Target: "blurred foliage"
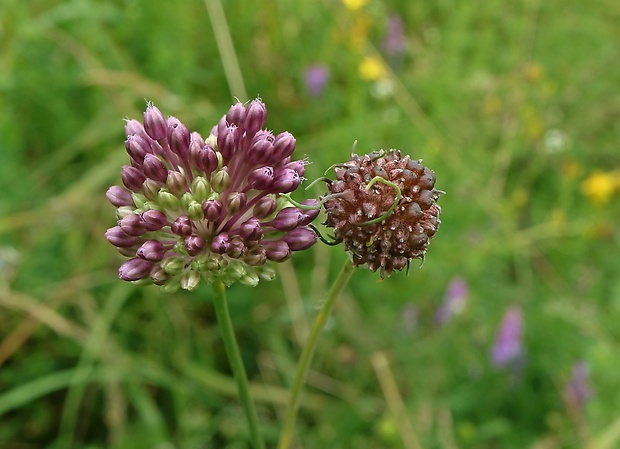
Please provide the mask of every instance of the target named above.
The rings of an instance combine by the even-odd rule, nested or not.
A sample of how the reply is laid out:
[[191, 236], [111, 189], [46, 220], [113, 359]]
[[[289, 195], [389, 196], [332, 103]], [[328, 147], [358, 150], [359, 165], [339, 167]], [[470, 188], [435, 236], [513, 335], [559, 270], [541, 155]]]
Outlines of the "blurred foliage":
[[[620, 283], [618, 258], [620, 103], [620, 3], [604, 0], [592, 2], [523, 0], [519, 2], [396, 1], [226, 0], [168, 2], [161, 0], [3, 0], [0, 4], [0, 188], [0, 440], [2, 448], [246, 448], [247, 435], [206, 287], [165, 296], [156, 288], [123, 284], [115, 275], [121, 259], [102, 236], [115, 220], [103, 192], [118, 181], [124, 154], [123, 118], [140, 117], [147, 99], [193, 128], [207, 132], [238, 96], [242, 102], [259, 95], [269, 108], [268, 127], [297, 135], [297, 154], [311, 160], [307, 176], [313, 180], [332, 164], [346, 160], [355, 139], [358, 153], [397, 147], [435, 169], [442, 196], [442, 225], [423, 266], [378, 282], [378, 275], [359, 268], [328, 325], [314, 362], [298, 428], [299, 447], [359, 448], [410, 447], [373, 360], [385, 355], [406, 409], [405, 417], [423, 448], [612, 448], [620, 446], [620, 378], [617, 367], [620, 344]], [[340, 249], [318, 245], [281, 267], [279, 279], [252, 289], [239, 285], [229, 289], [230, 305], [268, 441], [274, 445], [304, 331], [345, 256]], [[497, 370], [488, 359], [503, 314], [511, 304], [523, 309], [525, 356], [519, 369]], [[462, 277], [469, 287], [465, 307], [440, 327], [434, 320], [451, 279]], [[582, 405], [567, 401], [566, 385], [576, 360], [588, 363], [592, 395]], [[330, 70], [322, 94], [313, 96], [304, 85], [305, 69], [318, 63]], [[402, 21], [404, 51], [390, 53], [383, 44], [395, 15]], [[222, 45], [224, 23], [230, 31], [234, 53]], [[234, 80], [235, 59], [240, 64], [241, 84]], [[302, 302], [306, 314], [290, 313]]]

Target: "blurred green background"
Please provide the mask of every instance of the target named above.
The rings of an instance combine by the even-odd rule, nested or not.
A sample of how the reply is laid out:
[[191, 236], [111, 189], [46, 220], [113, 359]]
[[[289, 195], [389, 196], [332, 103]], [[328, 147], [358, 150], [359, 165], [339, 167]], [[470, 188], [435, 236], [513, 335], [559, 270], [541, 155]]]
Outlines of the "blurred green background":
[[[358, 268], [327, 327], [314, 360], [298, 426], [298, 448], [544, 449], [620, 447], [620, 293], [618, 229], [620, 176], [620, 2], [609, 0], [524, 0], [520, 1], [236, 0], [1, 0], [0, 11], [0, 448], [49, 448], [247, 448], [248, 437], [211, 304], [209, 286], [165, 296], [157, 287], [137, 287], [116, 278], [122, 259], [102, 235], [115, 224], [114, 210], [103, 195], [109, 185], [120, 184], [120, 168], [125, 162], [123, 118], [141, 118], [147, 100], [205, 135], [234, 101], [261, 97], [269, 109], [268, 127], [277, 132], [289, 130], [297, 137], [296, 156], [309, 158], [306, 177], [313, 180], [334, 163], [347, 160], [354, 140], [359, 154], [382, 148], [398, 148], [435, 170], [443, 208], [441, 228], [428, 250], [426, 264], [380, 282], [379, 274]], [[251, 288], [238, 284], [229, 289], [230, 306], [269, 446], [275, 445], [294, 366], [309, 325], [345, 255], [341, 248], [319, 244], [280, 266], [278, 280]], [[505, 314], [511, 307], [521, 312], [523, 333], [514, 343], [520, 356], [501, 367], [490, 356]]]

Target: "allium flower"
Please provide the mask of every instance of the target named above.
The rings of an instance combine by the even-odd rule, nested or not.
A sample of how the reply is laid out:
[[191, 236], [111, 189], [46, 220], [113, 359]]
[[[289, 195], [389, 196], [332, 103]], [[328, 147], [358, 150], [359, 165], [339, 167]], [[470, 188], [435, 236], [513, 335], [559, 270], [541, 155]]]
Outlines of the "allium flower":
[[523, 321], [521, 308], [517, 306], [510, 306], [506, 312], [500, 324], [494, 345], [491, 352], [491, 363], [497, 368], [502, 368], [510, 366], [517, 367], [522, 362], [524, 354], [522, 336]]
[[349, 161], [335, 167], [336, 180], [328, 182], [328, 194], [324, 204], [327, 215], [326, 226], [333, 227], [336, 240], [343, 242], [346, 250], [351, 252], [354, 266], [366, 264], [373, 272], [381, 267], [381, 276], [390, 275], [393, 270], [402, 270], [414, 258], [423, 258], [430, 240], [436, 233], [440, 222], [439, 218], [440, 208], [436, 203], [441, 192], [435, 189], [435, 173], [424, 166], [421, 160], [414, 160], [396, 150], [381, 151], [362, 156], [352, 155]]
[[448, 286], [443, 302], [436, 312], [435, 319], [438, 325], [442, 325], [448, 322], [453, 317], [461, 313], [465, 309], [468, 293], [468, 286], [463, 278], [457, 277], [452, 280]]
[[[236, 281], [254, 286], [262, 279], [273, 279], [275, 273], [269, 262], [285, 261], [293, 252], [305, 249], [316, 243], [316, 235], [307, 225], [318, 215], [318, 211], [293, 208], [280, 194], [292, 192], [299, 186], [304, 174], [304, 161], [291, 161], [296, 139], [287, 131], [276, 135], [263, 129], [267, 116], [266, 106], [258, 98], [246, 106], [236, 103], [213, 129], [206, 140], [172, 116], [166, 119], [154, 105], [147, 106], [143, 122], [129, 120], [126, 125], [126, 148], [131, 160], [120, 172], [124, 187], [112, 186], [106, 196], [117, 209], [118, 225], [106, 231], [106, 238], [124, 255], [131, 258], [119, 268], [119, 277], [124, 280], [158, 284], [169, 290], [196, 288], [201, 280], [208, 282], [218, 279], [228, 286]], [[316, 201], [306, 201], [304, 205], [316, 205]]]

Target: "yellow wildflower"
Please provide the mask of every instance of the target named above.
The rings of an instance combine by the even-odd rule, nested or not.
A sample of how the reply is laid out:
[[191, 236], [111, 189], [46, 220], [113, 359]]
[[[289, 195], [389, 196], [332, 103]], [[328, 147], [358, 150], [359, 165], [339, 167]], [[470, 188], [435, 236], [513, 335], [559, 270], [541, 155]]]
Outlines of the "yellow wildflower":
[[365, 57], [362, 61], [359, 67], [359, 72], [362, 79], [370, 81], [376, 81], [386, 77], [387, 73], [386, 69], [383, 63], [379, 58], [373, 57]]
[[369, 0], [342, 0], [342, 2], [345, 6], [348, 9], [352, 11], [356, 11], [362, 8], [368, 1]]
[[617, 172], [602, 172], [598, 171], [591, 174], [587, 179], [582, 182], [581, 187], [583, 193], [592, 203], [602, 205], [606, 204], [610, 199], [617, 187], [620, 186], [620, 174]]

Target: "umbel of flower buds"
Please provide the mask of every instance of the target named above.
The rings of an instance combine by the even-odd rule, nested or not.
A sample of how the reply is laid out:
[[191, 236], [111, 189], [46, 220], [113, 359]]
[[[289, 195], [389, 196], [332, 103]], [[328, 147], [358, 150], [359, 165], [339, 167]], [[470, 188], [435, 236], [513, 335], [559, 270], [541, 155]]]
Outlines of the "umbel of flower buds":
[[440, 207], [436, 204], [441, 192], [435, 189], [435, 173], [424, 166], [421, 160], [415, 160], [397, 150], [381, 151], [362, 156], [353, 155], [348, 162], [335, 166], [336, 179], [328, 182], [328, 194], [324, 203], [327, 215], [326, 226], [333, 227], [336, 240], [343, 243], [347, 251], [351, 253], [353, 264], [357, 266], [365, 264], [373, 271], [381, 268], [381, 276], [390, 275], [393, 270], [402, 270], [414, 257], [423, 259], [430, 240], [438, 230]]
[[[128, 260], [119, 268], [119, 277], [124, 280], [158, 284], [171, 291], [181, 288], [192, 290], [203, 280], [209, 282], [220, 280], [227, 286], [237, 281], [254, 286], [262, 279], [273, 279], [275, 273], [269, 262], [283, 262], [295, 251], [306, 249], [316, 242], [316, 233], [308, 227], [320, 211], [294, 208], [282, 195], [294, 191], [303, 179], [304, 161], [291, 161], [296, 139], [287, 131], [276, 135], [263, 129], [267, 116], [266, 106], [258, 99], [246, 105], [236, 103], [213, 129], [206, 140], [198, 132], [190, 132], [186, 126], [174, 117], [165, 118], [159, 109], [149, 103], [142, 122], [130, 119], [126, 125], [126, 147], [131, 163], [123, 167], [121, 173], [123, 186], [112, 186], [107, 193], [108, 200], [117, 208], [118, 225], [106, 231], [106, 237]], [[306, 202], [304, 206], [316, 206], [316, 201]]]

